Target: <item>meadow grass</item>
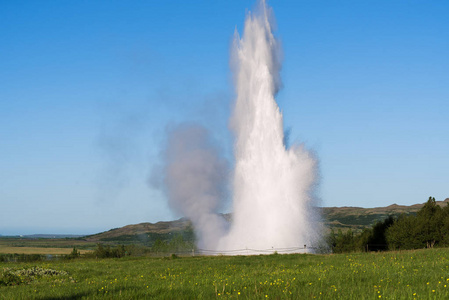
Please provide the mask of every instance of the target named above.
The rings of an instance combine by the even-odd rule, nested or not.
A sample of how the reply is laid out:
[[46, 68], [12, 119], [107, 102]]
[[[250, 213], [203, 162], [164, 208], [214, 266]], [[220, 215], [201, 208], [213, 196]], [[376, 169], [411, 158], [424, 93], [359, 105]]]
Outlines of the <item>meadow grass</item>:
[[[0, 254], [32, 254], [55, 255], [67, 255], [71, 253], [73, 249], [67, 248], [53, 248], [31, 247], [15, 247], [1, 246], [0, 244]], [[85, 254], [91, 252], [93, 252], [89, 250], [78, 250], [81, 254]]]
[[322, 255], [303, 254], [227, 257], [223, 256], [207, 257], [153, 258], [148, 257], [112, 259], [82, 259], [67, 261], [63, 260], [51, 262], [25, 263], [0, 263], [0, 271], [4, 273], [13, 270], [25, 270], [34, 267], [63, 271], [58, 275], [23, 279], [24, 283], [13, 286], [0, 286], [0, 299], [58, 299], [62, 298], [83, 299], [117, 298], [130, 299], [201, 299], [226, 298], [259, 299], [263, 298], [280, 299], [427, 299], [449, 299], [449, 249], [414, 250], [416, 251]]
[[0, 237], [0, 247], [24, 247], [47, 248], [68, 248], [72, 249], [74, 246], [78, 249], [85, 249], [90, 250], [96, 248], [96, 243], [83, 240], [73, 239], [74, 238], [60, 239], [38, 238], [28, 238], [6, 237]]

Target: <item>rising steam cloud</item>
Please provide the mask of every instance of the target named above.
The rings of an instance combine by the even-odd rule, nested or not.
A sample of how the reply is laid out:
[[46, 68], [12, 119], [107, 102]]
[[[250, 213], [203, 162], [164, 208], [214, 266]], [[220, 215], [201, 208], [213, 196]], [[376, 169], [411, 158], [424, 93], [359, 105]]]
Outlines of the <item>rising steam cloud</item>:
[[225, 195], [225, 188], [228, 184], [227, 177], [227, 164], [204, 128], [197, 126], [181, 126], [170, 132], [162, 175], [164, 188], [172, 208], [192, 220], [199, 239], [199, 247], [226, 254], [238, 254], [237, 249], [251, 249], [253, 253], [264, 253], [268, 249], [282, 249], [286, 252], [296, 252], [304, 245], [313, 245], [319, 238], [318, 221], [313, 208], [314, 204], [313, 189], [316, 185], [317, 163], [313, 156], [300, 145], [294, 145], [288, 148], [284, 134], [282, 114], [275, 100], [275, 96], [281, 86], [280, 74], [281, 64], [279, 44], [272, 32], [272, 12], [267, 7], [264, 1], [260, 1], [256, 13], [247, 15], [242, 38], [235, 32], [233, 52], [231, 56], [235, 81], [236, 99], [230, 125], [235, 137], [234, 153], [235, 157], [235, 165], [231, 181], [233, 212], [232, 221], [228, 229], [221, 217], [216, 213]]
[[180, 214], [189, 218], [192, 222], [198, 238], [198, 247], [203, 248], [217, 244], [220, 237], [224, 235], [227, 224], [224, 219], [217, 214], [223, 203], [227, 194], [228, 170], [228, 161], [224, 159], [220, 149], [210, 135], [207, 129], [198, 124], [190, 123], [183, 123], [167, 130], [168, 139], [162, 157], [164, 163], [162, 167], [158, 168], [152, 178], [162, 176], [162, 187], [167, 196], [171, 209]]

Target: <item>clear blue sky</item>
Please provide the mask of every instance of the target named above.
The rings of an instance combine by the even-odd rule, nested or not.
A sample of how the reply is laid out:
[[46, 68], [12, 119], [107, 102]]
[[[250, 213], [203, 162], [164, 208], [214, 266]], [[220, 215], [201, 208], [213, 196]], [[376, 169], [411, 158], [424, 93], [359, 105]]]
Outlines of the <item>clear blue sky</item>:
[[[59, 233], [93, 233], [129, 224], [174, 219], [162, 194], [150, 188], [148, 181], [152, 166], [158, 162], [158, 151], [167, 124], [195, 120], [209, 127], [230, 156], [232, 147], [227, 129], [227, 120], [233, 93], [229, 62], [229, 51], [235, 27], [241, 32], [246, 12], [254, 7], [254, 1], [194, 0], [180, 1], [0, 1], [0, 234]], [[272, 1], [268, 3], [273, 7], [277, 22], [277, 35], [281, 40], [284, 54], [282, 76], [284, 87], [278, 96], [286, 127], [291, 128], [291, 140], [304, 143], [319, 157], [321, 174], [320, 196], [323, 206], [384, 206], [395, 203], [408, 205], [423, 202], [430, 196], [443, 201], [449, 194], [449, 1], [319, 1]]]

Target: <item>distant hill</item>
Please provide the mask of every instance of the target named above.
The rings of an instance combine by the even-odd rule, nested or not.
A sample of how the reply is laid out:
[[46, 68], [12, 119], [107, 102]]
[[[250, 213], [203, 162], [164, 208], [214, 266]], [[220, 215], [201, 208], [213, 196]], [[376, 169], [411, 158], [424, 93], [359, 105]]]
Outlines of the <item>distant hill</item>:
[[108, 231], [83, 237], [83, 239], [89, 242], [105, 242], [129, 244], [135, 244], [152, 245], [157, 240], [170, 240], [174, 235], [178, 234], [182, 235], [185, 240], [194, 240], [194, 235], [191, 223], [188, 219], [182, 218], [174, 221], [163, 221], [155, 223], [144, 223], [129, 225], [119, 228], [115, 228]]
[[[82, 239], [91, 242], [106, 242], [135, 243], [151, 245], [158, 239], [165, 240], [171, 239], [174, 235], [178, 234], [188, 239], [193, 239], [194, 235], [191, 222], [188, 219], [182, 218], [178, 220], [153, 223], [144, 223], [129, 225], [119, 228], [115, 228], [108, 231], [83, 237]], [[381, 221], [391, 215], [410, 214], [415, 214], [425, 203], [408, 206], [393, 204], [386, 207], [367, 208], [357, 207], [327, 207], [319, 208], [324, 225], [329, 229], [346, 231], [350, 229], [354, 231], [360, 231], [372, 225], [377, 221]], [[439, 206], [446, 206], [449, 202], [449, 198], [443, 201], [436, 201]], [[222, 215], [227, 219], [231, 217], [229, 214]]]
[[72, 238], [76, 238], [84, 236], [82, 235], [64, 234], [34, 234], [30, 235], [22, 235], [21, 237], [25, 238], [36, 239], [41, 239], [39, 238], [46, 239], [53, 239]]
[[[324, 224], [330, 229], [336, 230], [340, 229], [343, 231], [348, 230], [359, 231], [371, 226], [378, 221], [381, 221], [391, 215], [410, 214], [416, 214], [417, 211], [423, 207], [425, 203], [408, 206], [393, 204], [386, 207], [367, 208], [357, 207], [328, 207], [320, 208]], [[443, 207], [449, 204], [449, 197], [443, 201], [437, 201], [437, 204]]]

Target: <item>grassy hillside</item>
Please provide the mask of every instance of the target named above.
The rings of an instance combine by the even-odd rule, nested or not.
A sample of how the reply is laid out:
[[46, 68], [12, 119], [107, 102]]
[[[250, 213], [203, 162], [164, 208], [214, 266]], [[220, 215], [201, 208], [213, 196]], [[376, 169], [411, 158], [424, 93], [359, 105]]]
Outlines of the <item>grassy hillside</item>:
[[[406, 206], [394, 204], [386, 207], [369, 208], [353, 207], [329, 207], [319, 208], [323, 222], [328, 229], [340, 230], [345, 231], [349, 229], [355, 231], [360, 231], [372, 225], [378, 221], [382, 221], [390, 215], [411, 214], [415, 214], [425, 203]], [[165, 240], [170, 239], [173, 235], [180, 234], [187, 238], [193, 238], [193, 230], [191, 222], [185, 218], [170, 222], [146, 223], [125, 226], [121, 228], [117, 228], [101, 233], [85, 237], [85, 240], [91, 242], [103, 242], [120, 241], [126, 243], [132, 243], [151, 244], [158, 239]], [[442, 206], [446, 206], [449, 202], [449, 198], [444, 201], [438, 201], [437, 203]], [[223, 216], [229, 220], [231, 215], [227, 214]]]
[[[393, 204], [386, 207], [367, 208], [355, 207], [335, 207], [321, 208], [321, 214], [326, 227], [336, 230], [340, 229], [343, 231], [350, 229], [354, 231], [360, 231], [375, 224], [376, 222], [381, 221], [391, 215], [410, 214], [416, 214], [416, 212], [424, 206], [425, 203], [408, 206]], [[449, 202], [449, 197], [445, 201], [437, 201], [437, 204], [441, 206], [447, 206]]]
[[158, 240], [171, 240], [174, 236], [178, 235], [182, 236], [184, 240], [194, 240], [194, 232], [190, 221], [183, 218], [175, 221], [152, 223], [144, 223], [129, 225], [119, 228], [112, 229], [106, 232], [101, 233], [84, 237], [81, 239], [90, 242], [118, 242], [122, 244], [139, 244], [149, 246], [153, 245]]

